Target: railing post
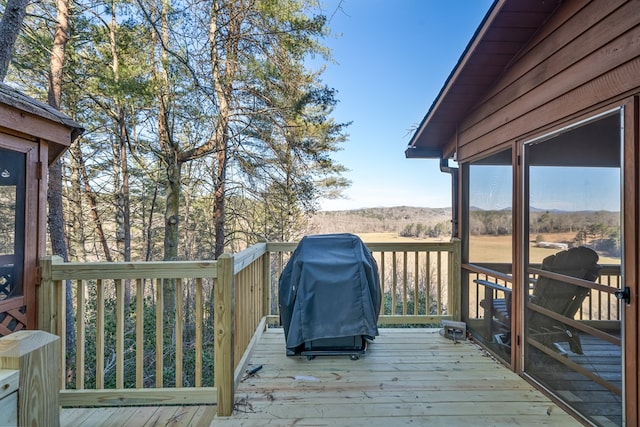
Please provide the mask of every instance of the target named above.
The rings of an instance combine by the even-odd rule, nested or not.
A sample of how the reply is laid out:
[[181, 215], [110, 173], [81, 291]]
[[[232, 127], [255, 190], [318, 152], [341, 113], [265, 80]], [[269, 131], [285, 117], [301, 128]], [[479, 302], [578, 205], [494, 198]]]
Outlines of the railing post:
[[58, 321], [61, 314], [58, 312], [59, 300], [58, 290], [52, 278], [53, 266], [63, 262], [62, 258], [58, 256], [46, 256], [40, 260], [41, 276], [41, 280], [38, 292], [37, 307], [38, 329], [48, 332], [55, 335], [61, 335], [62, 331], [58, 331]]
[[261, 317], [267, 316], [271, 314], [270, 306], [271, 298], [271, 282], [270, 259], [270, 253], [268, 249], [262, 257], [262, 299], [262, 310]]
[[449, 278], [448, 301], [450, 314], [454, 320], [459, 321], [461, 320], [461, 308], [462, 304], [461, 297], [462, 292], [461, 285], [461, 241], [454, 237], [451, 242], [453, 247], [449, 259]]
[[51, 426], [56, 427], [60, 425], [59, 392], [59, 387], [61, 375], [60, 366], [60, 338], [47, 332], [34, 330], [35, 331], [19, 331], [4, 337], [0, 339], [0, 369], [19, 370], [18, 405], [18, 426]]
[[217, 410], [218, 416], [230, 416], [233, 410], [235, 385], [234, 374], [234, 317], [233, 313], [234, 307], [234, 260], [232, 255], [224, 253], [217, 259], [217, 269], [218, 273], [215, 285], [215, 308], [214, 327], [215, 331], [214, 354], [214, 368], [215, 384], [217, 388]]

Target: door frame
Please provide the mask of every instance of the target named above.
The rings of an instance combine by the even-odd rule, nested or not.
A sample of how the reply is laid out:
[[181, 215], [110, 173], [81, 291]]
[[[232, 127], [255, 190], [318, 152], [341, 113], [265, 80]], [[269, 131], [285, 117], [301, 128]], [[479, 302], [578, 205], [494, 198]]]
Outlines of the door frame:
[[[566, 128], [594, 118], [601, 114], [620, 108], [623, 121], [621, 174], [621, 234], [623, 241], [623, 254], [621, 274], [621, 286], [630, 288], [631, 302], [622, 306], [621, 321], [623, 391], [623, 425], [639, 427], [640, 414], [639, 393], [640, 373], [640, 315], [638, 307], [640, 288], [638, 283], [640, 276], [640, 110], [640, 94], [580, 115], [562, 123], [546, 127], [516, 141], [514, 167], [514, 230], [518, 230], [514, 237], [514, 278], [517, 270], [519, 279], [514, 287], [514, 302], [519, 308], [513, 320], [512, 330], [517, 332], [518, 343], [523, 343], [524, 331], [523, 317], [524, 311], [524, 298], [522, 289], [524, 265], [527, 260], [527, 249], [524, 236], [528, 235], [528, 215], [525, 211], [525, 198], [528, 192], [525, 176], [524, 154], [525, 146], [532, 141]], [[514, 370], [521, 376], [524, 372], [524, 344], [515, 347], [514, 362]]]
[[638, 281], [640, 274], [640, 250], [639, 246], [640, 234], [639, 222], [640, 218], [640, 168], [638, 163], [640, 159], [640, 95], [625, 100], [622, 105], [624, 109], [623, 164], [623, 224], [624, 246], [623, 275], [624, 281], [622, 285], [630, 288], [631, 297], [630, 304], [625, 304], [624, 309], [623, 336], [623, 382], [625, 397], [625, 412], [627, 426], [638, 426], [640, 417], [639, 397], [640, 367], [639, 361], [640, 345], [640, 319], [638, 306], [639, 300], [637, 295], [640, 291]]

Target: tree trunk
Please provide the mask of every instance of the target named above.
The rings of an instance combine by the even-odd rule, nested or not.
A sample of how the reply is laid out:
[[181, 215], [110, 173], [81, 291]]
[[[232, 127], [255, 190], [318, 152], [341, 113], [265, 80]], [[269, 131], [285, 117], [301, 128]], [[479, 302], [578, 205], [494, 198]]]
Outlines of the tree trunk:
[[8, 0], [4, 12], [0, 25], [0, 82], [4, 82], [12, 56], [14, 45], [21, 29], [24, 18], [26, 14], [26, 8], [29, 0]]
[[[59, 110], [61, 102], [65, 48], [68, 40], [69, 18], [68, 14], [69, 6], [67, 0], [56, 0], [57, 22], [51, 54], [48, 99], [49, 105]], [[49, 184], [48, 189], [49, 215], [48, 220], [53, 254], [61, 256], [64, 261], [68, 261], [68, 255], [65, 237], [62, 197], [62, 163], [59, 159], [49, 170]], [[66, 291], [66, 349], [75, 349], [74, 311], [72, 301], [71, 285], [67, 282]], [[69, 358], [67, 362], [67, 370], [71, 370], [75, 363], [75, 359]]]
[[[131, 234], [130, 211], [129, 176], [126, 137], [127, 139], [127, 133], [125, 119], [125, 112], [121, 110], [119, 126], [120, 143], [119, 147], [120, 151], [121, 171], [122, 174], [121, 179], [122, 185], [120, 191], [118, 208], [122, 215], [123, 235], [122, 250], [124, 262], [131, 262]], [[125, 300], [125, 306], [128, 306], [131, 298], [131, 284], [128, 279], [125, 283], [125, 290], [124, 294]]]
[[[215, 130], [215, 150], [217, 158], [217, 167], [214, 188], [214, 210], [215, 258], [223, 254], [225, 249], [226, 181], [229, 141], [229, 122], [232, 111], [230, 102], [233, 95], [232, 82], [236, 79], [237, 65], [237, 54], [238, 44], [241, 37], [240, 31], [241, 13], [236, 10], [233, 2], [222, 2], [218, 4], [214, 1], [212, 5], [209, 29], [210, 56], [211, 70], [214, 88], [218, 101], [219, 110]], [[227, 36], [221, 35], [218, 20], [226, 21], [222, 11], [222, 3], [227, 9]]]
[[225, 194], [226, 172], [227, 160], [226, 145], [226, 138], [221, 144], [221, 148], [217, 154], [217, 168], [216, 179], [214, 189], [214, 222], [215, 244], [215, 258], [217, 258], [224, 253], [225, 245], [225, 205], [226, 201]]
[[[181, 166], [178, 162], [167, 166], [167, 188], [165, 218], [164, 257], [164, 261], [173, 261], [178, 260], [179, 220]], [[175, 324], [168, 321], [175, 315], [176, 303], [176, 294], [175, 281], [171, 280], [164, 280], [163, 298], [165, 319], [167, 326]]]
[[144, 238], [146, 240], [145, 251], [145, 260], [149, 262], [152, 258], [153, 244], [153, 219], [157, 200], [159, 183], [159, 177], [156, 177], [152, 199], [149, 207], [149, 211], [148, 222], [145, 226], [143, 223], [143, 228], [145, 229]]
[[73, 144], [70, 149], [70, 153], [71, 165], [69, 193], [67, 199], [67, 208], [66, 212], [70, 212], [70, 219], [71, 223], [67, 240], [69, 242], [68, 247], [68, 253], [70, 260], [81, 261], [86, 261], [87, 257], [85, 245], [84, 205], [83, 202], [82, 175], [81, 171], [83, 167], [80, 163], [83, 157], [79, 144]]
[[[97, 197], [95, 193], [91, 188], [89, 182], [89, 178], [83, 158], [81, 156], [79, 160], [79, 165], [81, 169], [82, 180], [84, 185], [84, 192], [89, 204], [91, 215], [97, 235], [103, 249], [105, 259], [110, 262], [113, 261], [100, 217], [98, 213], [97, 201]], [[78, 155], [82, 156], [81, 151]]]

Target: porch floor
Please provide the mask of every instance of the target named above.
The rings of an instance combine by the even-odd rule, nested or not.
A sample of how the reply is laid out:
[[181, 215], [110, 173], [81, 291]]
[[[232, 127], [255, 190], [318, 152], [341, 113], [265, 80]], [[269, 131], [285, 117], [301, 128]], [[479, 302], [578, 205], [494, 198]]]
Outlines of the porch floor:
[[440, 336], [437, 329], [401, 329], [383, 328], [364, 356], [355, 361], [346, 356], [325, 356], [309, 360], [305, 357], [285, 357], [283, 330], [275, 327], [263, 333], [250, 360], [250, 368], [262, 365], [262, 370], [239, 384], [234, 413], [229, 417], [214, 417], [216, 406], [179, 406], [155, 408], [125, 408], [63, 409], [60, 416], [62, 426], [228, 426], [352, 426], [356, 425], [379, 426], [423, 425], [434, 426], [486, 425], [499, 426], [527, 425], [577, 426], [581, 424], [525, 381], [493, 359], [476, 344], [469, 342], [454, 343]]
[[477, 345], [469, 342], [455, 343], [440, 336], [437, 329], [403, 329], [383, 328], [364, 356], [354, 361], [345, 356], [316, 357], [313, 361], [303, 357], [285, 357], [283, 329], [268, 329], [262, 336], [250, 361], [250, 367], [263, 366], [256, 376], [245, 379], [238, 387], [234, 414], [230, 417], [215, 417], [211, 426], [352, 426], [356, 425], [379, 426], [423, 425], [434, 426], [486, 425], [498, 426], [531, 425], [577, 426], [581, 424], [525, 381], [493, 359]]
[[150, 407], [113, 407], [91, 408], [62, 408], [60, 418], [60, 427], [77, 427], [129, 427], [192, 426], [209, 426], [216, 412], [216, 406], [172, 406]]

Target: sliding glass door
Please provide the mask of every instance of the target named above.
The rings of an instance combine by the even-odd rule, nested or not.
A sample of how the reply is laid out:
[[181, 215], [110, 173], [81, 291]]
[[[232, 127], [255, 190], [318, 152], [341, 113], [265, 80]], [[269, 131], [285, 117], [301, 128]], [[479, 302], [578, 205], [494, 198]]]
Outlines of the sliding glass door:
[[622, 287], [622, 258], [623, 239], [622, 208], [622, 109], [617, 109], [525, 143], [523, 151], [523, 192], [524, 196], [523, 223], [523, 275], [522, 280], [523, 372], [597, 425], [622, 425], [623, 380], [622, 359], [622, 306], [614, 294]]

